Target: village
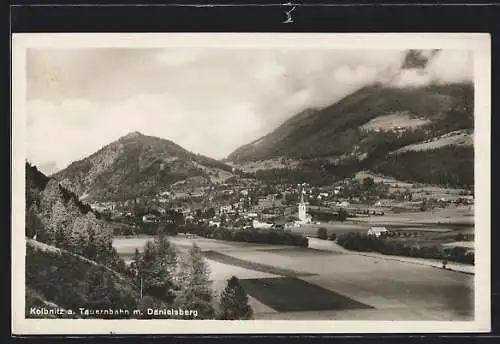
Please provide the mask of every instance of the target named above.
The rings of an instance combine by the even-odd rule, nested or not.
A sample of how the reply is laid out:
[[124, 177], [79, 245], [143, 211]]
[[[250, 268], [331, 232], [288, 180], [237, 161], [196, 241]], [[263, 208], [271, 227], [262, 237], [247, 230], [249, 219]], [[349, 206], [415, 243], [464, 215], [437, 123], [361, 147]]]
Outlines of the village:
[[[233, 229], [267, 229], [300, 231], [316, 236], [319, 227], [334, 228], [341, 224], [355, 223], [364, 227], [364, 232], [369, 235], [379, 236], [390, 231], [391, 226], [404, 231], [404, 225], [386, 226], [396, 219], [409, 214], [417, 219], [436, 210], [452, 212], [456, 209], [464, 209], [473, 210], [474, 199], [471, 190], [451, 189], [412, 184], [386, 179], [367, 173], [360, 173], [354, 178], [342, 180], [332, 185], [318, 187], [304, 183], [295, 185], [267, 184], [251, 178], [231, 178], [219, 183], [208, 185], [193, 185], [186, 181], [176, 184], [156, 195], [123, 201], [90, 203], [93, 209], [116, 223], [123, 223], [131, 225], [118, 227], [116, 235], [133, 235], [140, 234], [142, 228], [157, 224], [200, 224], [212, 227], [223, 227]], [[390, 221], [383, 221], [391, 216]], [[403, 223], [412, 228], [416, 227]]]

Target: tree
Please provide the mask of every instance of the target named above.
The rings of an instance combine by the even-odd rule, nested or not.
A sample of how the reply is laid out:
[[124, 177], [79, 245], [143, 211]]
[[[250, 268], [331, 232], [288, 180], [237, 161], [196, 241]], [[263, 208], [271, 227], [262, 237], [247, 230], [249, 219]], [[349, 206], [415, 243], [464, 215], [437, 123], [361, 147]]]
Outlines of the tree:
[[208, 208], [205, 212], [205, 216], [208, 218], [213, 218], [215, 215], [215, 209], [212, 207]]
[[170, 209], [166, 211], [165, 217], [166, 221], [175, 225], [176, 227], [181, 226], [185, 224], [185, 220], [184, 215], [182, 212], [175, 211], [175, 210]]
[[49, 235], [49, 241], [48, 243], [61, 248], [66, 248], [68, 243], [67, 244], [67, 239], [69, 236], [69, 227], [72, 223], [73, 219], [69, 216], [68, 217], [67, 209], [61, 199], [57, 199], [53, 204], [51, 209], [51, 213], [48, 218], [49, 218], [49, 223], [47, 227], [47, 232]]
[[365, 177], [363, 180], [363, 187], [367, 189], [372, 188], [374, 185], [374, 179], [371, 177]]
[[139, 319], [165, 319], [172, 318], [168, 315], [160, 315], [148, 314], [148, 310], [154, 310], [158, 309], [167, 308], [168, 306], [166, 303], [153, 297], [149, 296], [145, 296], [138, 302], [137, 307], [140, 311]]
[[100, 309], [115, 308], [119, 305], [117, 303], [119, 296], [109, 273], [97, 266], [92, 266], [88, 271], [85, 277], [85, 284], [86, 308], [91, 309]]
[[159, 235], [154, 242], [149, 241], [145, 244], [142, 257], [141, 269], [143, 278], [143, 294], [149, 295], [167, 302], [173, 301], [175, 288], [176, 288], [174, 280], [175, 274], [175, 268], [177, 264], [177, 255], [174, 246], [163, 235]]
[[329, 237], [329, 240], [334, 241], [335, 241], [337, 237], [336, 233], [332, 232]]
[[142, 257], [138, 249], [136, 248], [134, 253], [134, 257], [129, 267], [128, 271], [131, 276], [140, 290], [140, 296], [142, 300], [142, 286], [143, 262]]
[[214, 319], [214, 310], [212, 304], [212, 293], [208, 267], [203, 259], [200, 248], [194, 242], [186, 256], [181, 258], [178, 268], [177, 283], [179, 286], [174, 304], [178, 307], [188, 310], [197, 310], [199, 319]]
[[253, 311], [248, 302], [248, 297], [246, 292], [239, 282], [238, 278], [234, 276], [226, 282], [227, 284], [220, 297], [220, 304], [217, 319], [222, 320], [244, 320], [251, 319], [253, 315]]
[[27, 210], [25, 216], [25, 235], [31, 238], [38, 234], [38, 231], [43, 228], [43, 224], [42, 223], [38, 217], [35, 205], [31, 205]]
[[199, 219], [200, 217], [201, 219], [202, 213], [201, 209], [196, 209], [195, 214], [196, 214], [196, 218]]
[[347, 219], [348, 215], [347, 211], [343, 210], [345, 209], [340, 209], [338, 213], [338, 220], [341, 221], [345, 221]]
[[317, 231], [317, 237], [320, 239], [326, 240], [328, 238], [328, 234], [326, 228], [322, 227], [319, 227]]

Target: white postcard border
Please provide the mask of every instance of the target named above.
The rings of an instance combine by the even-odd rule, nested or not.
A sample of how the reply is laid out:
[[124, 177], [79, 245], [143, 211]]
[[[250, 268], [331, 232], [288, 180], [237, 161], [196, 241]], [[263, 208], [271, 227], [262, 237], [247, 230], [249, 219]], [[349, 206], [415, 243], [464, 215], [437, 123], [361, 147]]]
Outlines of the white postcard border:
[[[301, 33], [267, 33], [253, 34], [231, 33], [191, 33], [187, 34], [173, 33], [124, 34], [118, 33], [60, 33], [54, 34], [34, 33], [30, 34], [13, 34], [12, 43], [12, 260], [12, 333], [17, 334], [187, 334], [227, 334], [246, 333], [255, 334], [278, 333], [422, 333], [445, 332], [452, 333], [489, 332], [491, 324], [490, 295], [490, 131], [491, 107], [491, 46], [489, 34], [477, 33], [369, 33], [365, 34]], [[449, 49], [470, 50], [474, 52], [475, 92], [475, 222], [476, 244], [475, 300], [475, 320], [470, 322], [456, 321], [342, 321], [249, 320], [245, 321], [197, 320], [110, 320], [25, 319], [25, 255], [24, 218], [26, 135], [26, 48], [50, 48], [117, 47], [169, 48], [202, 48], [317, 49], [377, 49]]]

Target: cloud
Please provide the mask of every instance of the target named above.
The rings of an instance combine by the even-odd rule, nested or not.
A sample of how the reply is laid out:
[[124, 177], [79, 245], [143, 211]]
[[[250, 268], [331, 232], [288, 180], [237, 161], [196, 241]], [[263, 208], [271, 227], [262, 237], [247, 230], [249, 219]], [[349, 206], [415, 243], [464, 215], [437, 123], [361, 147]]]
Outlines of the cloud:
[[401, 71], [399, 75], [392, 81], [391, 86], [400, 87], [422, 87], [430, 84], [433, 80], [433, 76], [424, 70], [418, 69], [407, 69]]
[[448, 83], [469, 82], [473, 82], [473, 54], [469, 51], [441, 51], [435, 58], [430, 61], [426, 69], [427, 72], [440, 83]]
[[465, 82], [473, 82], [473, 57], [471, 51], [462, 51], [442, 50], [434, 54], [431, 52], [423, 53], [423, 55], [430, 58], [424, 68], [418, 68], [402, 69], [399, 73], [397, 77], [392, 80], [391, 85], [397, 87], [419, 87], [427, 85], [431, 83], [441, 84], [445, 84]]
[[[399, 70], [405, 55], [404, 51], [389, 50], [381, 51], [325, 50], [300, 51], [296, 50], [224, 49], [100, 49], [29, 50], [27, 55], [28, 89], [28, 157], [35, 163], [56, 162], [58, 168], [63, 168], [72, 161], [83, 158], [126, 133], [137, 130], [149, 135], [170, 139], [189, 150], [221, 159], [240, 145], [248, 143], [269, 132], [289, 117], [306, 109], [327, 106], [356, 89], [372, 82], [390, 80]], [[401, 75], [395, 85], [421, 85], [436, 79], [443, 81], [467, 79], [471, 77], [471, 60], [460, 52], [442, 52], [434, 57], [422, 75], [416, 73]]]

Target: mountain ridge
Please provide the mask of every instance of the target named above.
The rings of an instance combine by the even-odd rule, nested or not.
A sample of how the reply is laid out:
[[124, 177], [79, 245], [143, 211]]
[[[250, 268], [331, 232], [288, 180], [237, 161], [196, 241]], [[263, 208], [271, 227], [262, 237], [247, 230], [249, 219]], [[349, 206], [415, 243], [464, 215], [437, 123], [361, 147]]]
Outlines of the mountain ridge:
[[213, 182], [215, 174], [231, 175], [232, 168], [221, 162], [208, 157], [190, 152], [172, 141], [157, 137], [145, 135], [135, 130], [106, 145], [94, 153], [78, 161], [74, 162], [64, 169], [54, 174], [54, 178], [83, 198], [89, 200], [123, 200], [155, 194], [166, 189], [178, 181], [196, 178], [198, 182], [208, 185]]
[[[345, 164], [350, 165], [349, 170], [383, 167], [384, 173], [400, 176], [397, 156], [412, 156], [426, 164], [426, 158], [442, 156], [445, 161], [454, 162], [448, 155], [456, 155], [467, 168], [473, 168], [473, 148], [470, 140], [456, 149], [449, 149], [457, 140], [449, 140], [449, 145], [437, 147], [438, 153], [430, 153], [430, 149], [420, 151], [415, 154], [404, 151], [403, 147], [423, 146], [430, 140], [439, 140], [444, 135], [463, 130], [471, 137], [474, 127], [473, 107], [474, 101], [474, 89], [472, 83], [457, 83], [455, 84], [433, 84], [425, 86], [403, 87], [390, 87], [379, 84], [373, 84], [359, 89], [327, 107], [305, 114], [301, 113], [288, 119], [274, 130], [246, 145], [241, 146], [228, 155], [227, 162], [237, 167], [254, 162], [276, 160], [291, 160], [299, 163], [307, 161], [311, 168], [310, 160], [327, 160], [335, 162], [329, 172], [333, 173]], [[468, 172], [466, 177], [451, 178], [465, 183], [473, 183]], [[461, 173], [457, 170], [447, 171], [446, 167], [438, 167], [444, 175]], [[386, 164], [390, 160], [394, 171]], [[427, 175], [419, 179], [428, 180]]]

